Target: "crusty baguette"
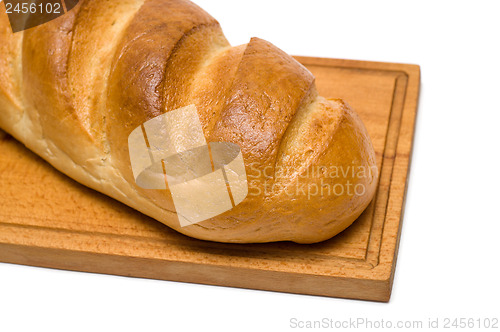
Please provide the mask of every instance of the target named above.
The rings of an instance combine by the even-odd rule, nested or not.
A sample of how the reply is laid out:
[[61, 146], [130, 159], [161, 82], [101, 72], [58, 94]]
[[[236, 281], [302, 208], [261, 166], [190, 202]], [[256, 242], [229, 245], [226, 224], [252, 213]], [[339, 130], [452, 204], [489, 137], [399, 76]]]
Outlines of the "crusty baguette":
[[[64, 15], [46, 24], [15, 34], [11, 31], [3, 7], [0, 14], [0, 127], [12, 135], [59, 170], [79, 182], [118, 200], [188, 236], [213, 241], [243, 243], [290, 240], [300, 243], [312, 243], [328, 239], [345, 229], [361, 214], [373, 197], [377, 181], [374, 152], [369, 136], [357, 115], [341, 100], [328, 100], [318, 95], [312, 74], [295, 60], [268, 42], [254, 37], [247, 45], [230, 47], [217, 21], [191, 2], [183, 0], [86, 0]], [[127, 140], [132, 131], [143, 123], [164, 113], [188, 105], [196, 105], [206, 142], [232, 142], [240, 147], [245, 163], [249, 192], [245, 199], [231, 210], [210, 219], [184, 227], [180, 226], [169, 190], [143, 189], [137, 185], [132, 172]], [[343, 194], [334, 194], [334, 188], [344, 188]], [[364, 189], [353, 194], [354, 186]]]

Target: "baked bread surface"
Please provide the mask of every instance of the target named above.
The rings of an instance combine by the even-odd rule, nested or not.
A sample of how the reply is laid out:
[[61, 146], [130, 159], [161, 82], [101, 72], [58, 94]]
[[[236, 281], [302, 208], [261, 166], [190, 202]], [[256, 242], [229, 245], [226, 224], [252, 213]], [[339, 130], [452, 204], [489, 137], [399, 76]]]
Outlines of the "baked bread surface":
[[[192, 2], [181, 0], [118, 1], [84, 0], [68, 13], [46, 24], [13, 35], [5, 13], [0, 13], [0, 127], [12, 135], [59, 170], [81, 183], [116, 199], [188, 236], [213, 241], [241, 243], [282, 241], [286, 240], [302, 243], [313, 243], [328, 239], [345, 229], [361, 214], [373, 197], [377, 181], [375, 157], [371, 141], [363, 124], [355, 112], [342, 100], [322, 98], [318, 95], [312, 74], [294, 59], [267, 41], [253, 37], [247, 45], [231, 47], [224, 36], [218, 22]], [[127, 141], [131, 132], [143, 123], [164, 113], [195, 104], [207, 142], [230, 142], [238, 145], [244, 158], [249, 190], [246, 198], [231, 210], [210, 219], [184, 227], [180, 227], [170, 190], [143, 189], [136, 184], [132, 171]]]

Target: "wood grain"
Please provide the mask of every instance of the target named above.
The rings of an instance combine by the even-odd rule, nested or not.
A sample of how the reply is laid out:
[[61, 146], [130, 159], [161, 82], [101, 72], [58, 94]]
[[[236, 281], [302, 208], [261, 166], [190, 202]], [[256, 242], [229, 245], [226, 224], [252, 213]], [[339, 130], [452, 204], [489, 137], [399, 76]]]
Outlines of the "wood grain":
[[286, 242], [266, 244], [222, 244], [193, 239], [182, 235], [118, 202], [77, 183], [57, 171], [8, 135], [0, 131], [0, 261], [4, 262], [71, 270], [217, 285], [326, 296], [382, 301], [389, 301], [395, 268], [411, 154], [420, 82], [420, 68], [415, 65], [301, 57], [296, 58], [315, 74], [320, 95], [344, 98], [361, 116], [373, 141], [381, 174], [375, 199], [353, 225], [336, 237], [318, 244], [302, 245]]

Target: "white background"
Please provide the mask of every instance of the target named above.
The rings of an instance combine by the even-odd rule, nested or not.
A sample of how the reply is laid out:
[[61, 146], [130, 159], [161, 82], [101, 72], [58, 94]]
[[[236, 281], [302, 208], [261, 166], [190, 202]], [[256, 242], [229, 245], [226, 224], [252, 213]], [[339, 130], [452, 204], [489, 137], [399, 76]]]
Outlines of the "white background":
[[421, 93], [406, 209], [392, 298], [389, 303], [380, 303], [296, 295], [71, 272], [4, 264], [0, 264], [0, 331], [216, 331], [278, 331], [299, 330], [290, 327], [290, 319], [309, 320], [333, 319], [342, 320], [365, 318], [373, 320], [422, 320], [425, 327], [429, 318], [463, 317], [468, 318], [500, 317], [498, 267], [500, 220], [497, 209], [500, 204], [500, 164], [499, 151], [500, 93], [499, 8], [494, 2], [324, 1], [293, 1], [259, 0], [248, 1], [198, 0], [197, 3], [219, 20], [232, 45], [247, 43], [253, 35], [269, 40], [290, 54], [325, 57], [420, 64], [422, 73]]

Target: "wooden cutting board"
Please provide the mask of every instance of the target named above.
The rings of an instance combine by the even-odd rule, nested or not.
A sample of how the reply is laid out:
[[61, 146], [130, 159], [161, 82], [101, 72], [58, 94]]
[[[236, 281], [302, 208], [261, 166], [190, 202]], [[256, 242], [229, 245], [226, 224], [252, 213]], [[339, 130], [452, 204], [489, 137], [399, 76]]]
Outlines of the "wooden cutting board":
[[57, 171], [8, 135], [0, 130], [0, 261], [34, 266], [235, 287], [315, 295], [382, 301], [389, 301], [393, 281], [404, 206], [419, 91], [420, 73], [419, 66], [402, 64], [296, 57], [315, 74], [319, 91], [324, 97], [342, 97], [358, 112], [365, 124], [373, 141], [381, 175], [376, 196], [372, 203], [353, 225], [339, 235], [322, 243], [306, 245], [285, 242], [266, 244], [222, 244], [193, 239], [180, 234], [158, 222], [118, 202], [79, 184]]

